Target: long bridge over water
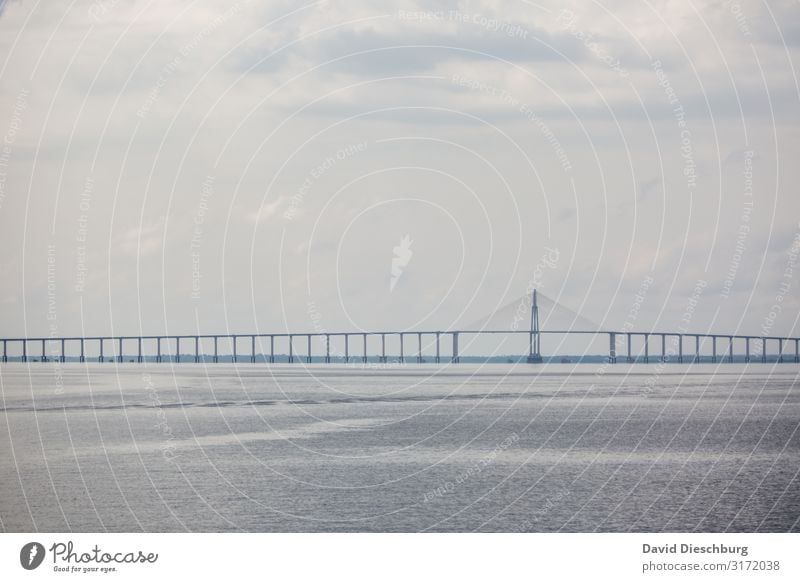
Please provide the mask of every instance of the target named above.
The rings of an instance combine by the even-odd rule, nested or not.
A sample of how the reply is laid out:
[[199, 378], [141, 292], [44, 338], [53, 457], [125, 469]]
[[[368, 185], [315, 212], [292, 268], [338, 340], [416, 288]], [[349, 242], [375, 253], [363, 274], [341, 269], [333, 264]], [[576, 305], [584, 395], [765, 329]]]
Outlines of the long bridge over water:
[[[483, 329], [409, 331], [377, 331], [274, 333], [162, 335], [121, 335], [54, 337], [20, 337], [2, 338], [2, 363], [16, 359], [25, 362], [38, 357], [27, 348], [32, 344], [41, 347], [37, 362], [67, 362], [66, 343], [79, 343], [79, 363], [90, 359], [86, 354], [86, 344], [97, 342], [99, 349], [98, 362], [111, 361], [124, 362], [126, 358], [142, 364], [147, 358], [143, 352], [143, 341], [156, 341], [155, 362], [181, 362], [181, 341], [190, 346], [189, 358], [196, 362], [207, 361], [207, 356], [200, 351], [201, 340], [213, 340], [212, 362], [217, 363], [224, 357], [219, 351], [220, 340], [229, 341], [231, 346], [230, 360], [235, 363], [246, 357], [253, 363], [257, 362], [256, 341], [269, 340], [269, 353], [261, 355], [262, 361], [274, 364], [279, 356], [275, 345], [283, 340], [287, 346], [288, 362], [312, 362], [314, 358], [312, 338], [323, 339], [324, 351], [319, 356], [324, 363], [363, 361], [377, 355], [369, 350], [369, 338], [380, 338], [379, 362], [420, 362], [427, 361], [423, 353], [423, 339], [432, 339], [435, 349], [434, 362], [460, 363], [459, 343], [464, 337], [485, 335], [528, 336], [527, 363], [542, 363], [541, 340], [544, 335], [575, 335], [608, 336], [608, 363], [617, 363], [620, 358], [629, 363], [647, 363], [652, 361], [688, 363], [713, 362], [733, 362], [736, 356], [742, 356], [745, 362], [758, 361], [767, 363], [769, 355], [768, 348], [773, 347], [774, 361], [800, 363], [800, 337], [661, 331], [565, 330], [540, 329], [536, 290], [532, 293], [530, 329], [487, 330]], [[387, 355], [387, 338], [399, 338], [399, 354]], [[331, 351], [331, 338], [344, 339], [344, 353], [336, 354]], [[294, 342], [296, 338], [307, 340], [305, 353], [295, 353]], [[175, 355], [162, 353], [162, 344], [175, 340]], [[701, 356], [701, 342], [711, 339], [712, 354]], [[8, 356], [8, 347], [15, 344], [21, 345], [21, 355], [17, 357]], [[651, 337], [660, 340], [660, 349], [650, 353]], [[113, 355], [105, 356], [104, 347], [109, 343], [117, 348]], [[442, 356], [442, 342], [451, 343], [450, 355]], [[126, 356], [124, 348], [135, 343], [134, 352]], [[244, 354], [239, 349], [242, 343], [250, 344]], [[735, 353], [736, 341], [743, 350]], [[641, 348], [634, 352], [637, 340]], [[408, 346], [409, 336], [413, 343]]]

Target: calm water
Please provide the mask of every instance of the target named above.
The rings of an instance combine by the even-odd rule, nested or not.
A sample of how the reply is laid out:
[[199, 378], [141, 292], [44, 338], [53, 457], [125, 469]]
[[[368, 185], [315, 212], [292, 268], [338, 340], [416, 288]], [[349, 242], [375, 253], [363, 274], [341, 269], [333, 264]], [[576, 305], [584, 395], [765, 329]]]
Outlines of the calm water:
[[594, 365], [530, 367], [501, 365], [440, 367], [427, 365], [368, 371], [340, 366], [176, 365], [31, 364], [0, 366], [0, 528], [6, 531], [473, 531], [800, 531], [800, 384], [797, 366], [614, 366], [601, 376]]

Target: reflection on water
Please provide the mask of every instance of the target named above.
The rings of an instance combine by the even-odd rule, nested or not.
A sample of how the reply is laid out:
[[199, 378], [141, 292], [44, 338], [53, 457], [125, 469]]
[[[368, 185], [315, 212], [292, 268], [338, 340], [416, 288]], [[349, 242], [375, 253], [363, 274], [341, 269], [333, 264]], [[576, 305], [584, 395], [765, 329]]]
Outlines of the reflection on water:
[[796, 366], [614, 366], [597, 375], [594, 366], [403, 366], [399, 369], [363, 370], [333, 366], [184, 365], [61, 365], [58, 383], [51, 365], [8, 364], [0, 367], [0, 491], [0, 526], [7, 531], [425, 531], [800, 531], [800, 399]]

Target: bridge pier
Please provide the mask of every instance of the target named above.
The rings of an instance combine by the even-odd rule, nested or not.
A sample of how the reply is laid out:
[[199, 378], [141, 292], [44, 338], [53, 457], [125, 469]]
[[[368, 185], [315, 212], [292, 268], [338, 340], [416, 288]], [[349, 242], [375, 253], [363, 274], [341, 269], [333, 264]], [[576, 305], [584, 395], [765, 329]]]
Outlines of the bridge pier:
[[733, 350], [733, 346], [734, 340], [732, 336], [729, 336], [728, 351], [728, 363], [733, 363], [734, 359]]
[[609, 353], [608, 362], [614, 364], [612, 363], [616, 363], [616, 347], [615, 343], [616, 339], [616, 335], [613, 331], [608, 334], [609, 338]]
[[661, 352], [660, 361], [663, 363], [667, 362], [666, 347], [666, 334], [661, 334]]
[[312, 337], [309, 333], [309, 335], [307, 335], [307, 357], [306, 362], [311, 364], [312, 360]]
[[542, 363], [541, 350], [541, 340], [539, 324], [539, 317], [537, 297], [537, 291], [534, 289], [531, 296], [531, 315], [530, 324], [529, 347], [529, 354], [527, 359], [527, 363]]
[[452, 354], [451, 363], [459, 363], [460, 361], [458, 341], [459, 332], [452, 332]]
[[3, 349], [2, 362], [5, 363], [8, 361], [7, 350], [7, 340], [3, 339]]
[[270, 335], [270, 353], [269, 362], [271, 363], [275, 363], [275, 358], [274, 343], [275, 337], [274, 335]]
[[250, 359], [251, 363], [255, 363], [256, 361], [256, 352], [255, 339], [255, 335], [251, 335], [251, 355]]
[[367, 335], [366, 333], [362, 334], [363, 348], [363, 352], [362, 361], [365, 365], [366, 364], [368, 360], [368, 354]]
[[104, 338], [98, 338], [99, 340], [99, 351], [98, 362], [102, 363], [104, 361], [103, 346], [104, 342]]
[[701, 361], [700, 350], [700, 337], [699, 335], [695, 335], [695, 348], [694, 363], [700, 363]]
[[540, 335], [538, 331], [531, 331], [529, 334], [529, 354], [527, 358], [527, 363], [542, 363], [542, 359], [540, 351]]
[[195, 349], [195, 353], [194, 358], [195, 363], [199, 363], [200, 359], [199, 346], [199, 336], [196, 335], [194, 338]]
[[745, 338], [745, 362], [748, 363], [750, 362], [750, 338], [749, 336]]
[[644, 342], [644, 361], [645, 363], [649, 363], [649, 334], [643, 334]]
[[778, 360], [779, 364], [784, 362], [783, 353], [783, 339], [779, 338], [778, 340], [779, 344], [779, 356]]
[[417, 363], [421, 364], [423, 362], [422, 349], [422, 335], [423, 334], [419, 333], [417, 334], [418, 340], [418, 348]]
[[533, 356], [534, 363], [543, 363], [543, 359], [541, 355], [541, 335], [538, 330], [538, 310], [537, 313], [537, 330], [535, 333], [535, 352]]
[[626, 360], [629, 364], [633, 362], [633, 359], [631, 351], [632, 341], [631, 334], [626, 332], [627, 354]]
[[400, 342], [400, 348], [399, 363], [404, 363], [404, 334], [400, 332], [399, 336]]
[[349, 363], [349, 334], [345, 333], [344, 335], [345, 343], [345, 352], [344, 361], [345, 363]]
[[123, 350], [122, 341], [123, 343], [123, 338], [121, 337], [119, 338], [118, 339], [118, 354], [117, 359], [118, 363], [122, 363], [124, 361]]
[[42, 338], [41, 343], [41, 360], [40, 360], [42, 363], [47, 362], [46, 351], [46, 340]]
[[796, 363], [800, 363], [800, 339], [795, 339], [795, 353], [794, 362]]
[[176, 351], [175, 360], [173, 360], [177, 363], [180, 363], [180, 336], [176, 336]]
[[85, 362], [85, 354], [84, 339], [85, 338], [81, 337], [80, 342], [80, 351], [79, 360], [81, 363]]
[[678, 337], [678, 348], [679, 346], [678, 361], [679, 363], [683, 363], [683, 334], [679, 334]]
[[156, 362], [161, 364], [162, 360], [161, 347], [161, 337], [156, 337], [157, 343], [157, 349]]
[[330, 351], [330, 335], [326, 334], [325, 338], [326, 342], [326, 346], [325, 363], [329, 363], [331, 362]]
[[436, 349], [435, 361], [437, 364], [441, 362], [440, 353], [440, 332], [437, 331], [435, 335]]
[[385, 333], [381, 333], [381, 353], [380, 362], [382, 363], [386, 363], [387, 361], [385, 346]]
[[712, 362], [716, 364], [717, 358], [717, 353], [716, 344], [717, 336], [712, 336]]
[[762, 351], [761, 360], [762, 364], [767, 362], [767, 342], [766, 338], [762, 337]]
[[289, 334], [288, 338], [289, 340], [288, 359], [289, 363], [293, 363], [294, 362], [293, 349], [293, 335]]
[[142, 348], [142, 338], [140, 335], [137, 339], [137, 363], [142, 363], [143, 361]]
[[214, 350], [213, 355], [213, 361], [214, 363], [218, 363], [218, 336], [214, 336], [213, 339]]

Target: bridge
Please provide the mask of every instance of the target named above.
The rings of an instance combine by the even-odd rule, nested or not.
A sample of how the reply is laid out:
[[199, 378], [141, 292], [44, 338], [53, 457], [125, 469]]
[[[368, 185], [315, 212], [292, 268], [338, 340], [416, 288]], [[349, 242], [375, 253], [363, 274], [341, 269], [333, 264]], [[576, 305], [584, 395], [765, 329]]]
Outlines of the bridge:
[[[67, 362], [66, 343], [79, 343], [79, 362], [87, 362], [86, 345], [95, 341], [99, 348], [98, 362], [111, 361], [124, 362], [126, 358], [140, 364], [148, 359], [143, 352], [143, 341], [156, 341], [155, 362], [181, 362], [181, 342], [188, 343], [190, 351], [188, 357], [196, 363], [209, 360], [216, 363], [226, 356], [219, 351], [220, 340], [230, 342], [230, 361], [237, 362], [247, 357], [252, 364], [258, 361], [256, 341], [268, 340], [269, 352], [261, 355], [261, 361], [274, 364], [280, 355], [275, 352], [276, 344], [283, 340], [288, 350], [287, 361], [312, 363], [315, 357], [312, 344], [314, 337], [323, 341], [324, 349], [317, 359], [325, 363], [367, 361], [376, 354], [369, 351], [369, 339], [380, 339], [379, 362], [386, 363], [390, 361], [423, 363], [427, 361], [423, 353], [423, 339], [430, 340], [435, 348], [434, 362], [460, 363], [459, 345], [463, 338], [483, 335], [528, 336], [528, 351], [525, 361], [532, 364], [543, 363], [541, 340], [544, 335], [576, 335], [607, 336], [608, 342], [607, 362], [613, 364], [622, 358], [629, 363], [647, 363], [651, 361], [688, 363], [713, 362], [733, 362], [737, 355], [747, 362], [755, 361], [768, 362], [768, 347], [776, 348], [772, 353], [775, 361], [800, 363], [800, 337], [707, 333], [688, 333], [669, 331], [629, 331], [569, 329], [553, 330], [540, 328], [537, 290], [532, 290], [529, 329], [482, 329], [403, 331], [383, 331], [274, 333], [166, 335], [129, 335], [1, 338], [3, 363], [15, 360], [26, 362], [30, 360]], [[399, 338], [399, 355], [387, 355], [387, 338]], [[331, 351], [331, 338], [344, 339], [344, 353], [336, 354]], [[200, 345], [203, 340], [213, 341], [213, 355], [201, 354]], [[294, 347], [295, 338], [307, 340], [305, 353], [296, 353]], [[701, 356], [701, 343], [710, 339], [712, 346], [711, 356]], [[162, 345], [175, 341], [175, 352], [171, 355], [163, 352]], [[15, 344], [20, 346], [21, 356], [9, 356], [8, 348]], [[105, 356], [104, 349], [108, 343], [117, 348], [114, 355]], [[442, 342], [450, 343], [450, 356], [442, 356]], [[652, 337], [660, 344], [660, 349], [651, 354], [650, 345]], [[135, 351], [126, 356], [124, 348], [134, 343]], [[31, 345], [41, 348], [38, 356], [29, 350]], [[745, 349], [735, 353], [735, 342]], [[239, 350], [243, 343], [249, 347], [243, 353]], [[634, 345], [642, 346], [634, 351]]]

